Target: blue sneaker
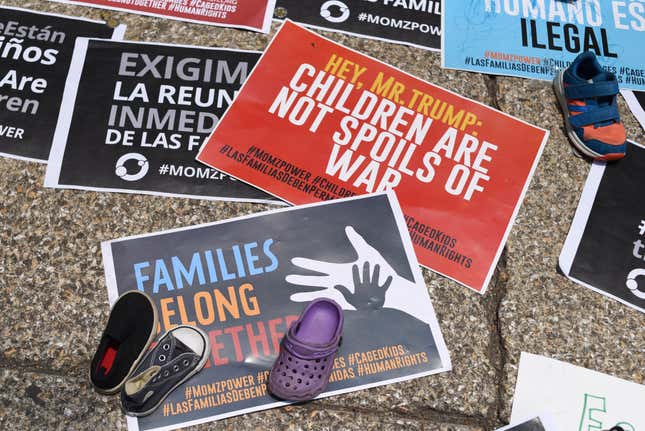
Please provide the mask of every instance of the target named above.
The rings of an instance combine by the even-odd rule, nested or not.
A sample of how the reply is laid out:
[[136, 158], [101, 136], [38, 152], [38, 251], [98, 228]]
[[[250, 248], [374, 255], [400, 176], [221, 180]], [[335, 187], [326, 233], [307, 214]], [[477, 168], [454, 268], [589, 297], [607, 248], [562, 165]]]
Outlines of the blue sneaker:
[[571, 142], [580, 153], [595, 160], [615, 160], [623, 158], [626, 152], [626, 134], [624, 126], [621, 122], [617, 105], [618, 83], [614, 74], [604, 71], [593, 52], [584, 52], [578, 56], [567, 69], [559, 71], [554, 79], [554, 88], [564, 114], [567, 132]]

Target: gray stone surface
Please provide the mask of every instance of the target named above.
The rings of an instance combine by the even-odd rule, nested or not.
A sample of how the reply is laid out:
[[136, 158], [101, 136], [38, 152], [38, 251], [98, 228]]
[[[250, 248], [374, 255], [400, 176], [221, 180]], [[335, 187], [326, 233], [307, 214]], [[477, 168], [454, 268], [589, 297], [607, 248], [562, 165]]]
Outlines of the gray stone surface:
[[[0, 386], [12, 389], [0, 392], [0, 429], [49, 430], [69, 431], [84, 430], [125, 430], [126, 426], [115, 397], [103, 397], [96, 394], [84, 378], [18, 371], [5, 369], [0, 371]], [[194, 430], [225, 430], [229, 431], [262, 429], [334, 431], [338, 430], [359, 431], [395, 431], [400, 430], [421, 431], [426, 430], [449, 431], [484, 431], [481, 427], [462, 424], [449, 419], [436, 421], [430, 419], [407, 417], [385, 411], [359, 410], [341, 407], [332, 408], [319, 402], [314, 402], [301, 407], [286, 407], [232, 418], [190, 428]]]
[[[311, 404], [268, 411], [200, 426], [194, 429], [250, 430], [254, 429], [319, 430], [491, 430], [508, 420], [520, 351], [545, 354], [642, 383], [644, 375], [645, 316], [572, 283], [556, 273], [557, 260], [588, 171], [588, 163], [571, 154], [555, 98], [548, 83], [443, 70], [439, 66], [439, 55], [421, 50], [325, 32], [328, 37], [444, 87], [493, 106], [550, 130], [551, 136], [488, 293], [483, 297], [429, 271], [423, 271], [454, 364], [452, 372], [326, 399]], [[99, 242], [124, 236], [224, 219], [265, 210], [270, 206], [211, 202], [143, 196], [43, 189], [44, 166], [0, 158], [0, 388], [0, 429], [26, 429], [97, 430], [124, 429], [124, 421], [114, 398], [95, 395], [86, 382], [86, 369], [108, 312]], [[42, 1], [4, 0], [4, 4], [128, 24], [127, 39], [260, 50], [266, 45], [271, 36]], [[621, 108], [630, 136], [645, 143], [645, 135], [622, 104]]]
[[[507, 271], [509, 278], [499, 314], [506, 360], [504, 370], [502, 416], [509, 417], [521, 350], [541, 354], [640, 383], [645, 379], [644, 349], [645, 345], [645, 315], [569, 281], [556, 272], [558, 258], [576, 208], [589, 168], [587, 162], [573, 155], [564, 128], [563, 119], [549, 83], [498, 76], [498, 102], [502, 110], [550, 130], [551, 135], [537, 171], [507, 244]], [[622, 102], [621, 115], [627, 127], [629, 138], [645, 143], [645, 134]]]

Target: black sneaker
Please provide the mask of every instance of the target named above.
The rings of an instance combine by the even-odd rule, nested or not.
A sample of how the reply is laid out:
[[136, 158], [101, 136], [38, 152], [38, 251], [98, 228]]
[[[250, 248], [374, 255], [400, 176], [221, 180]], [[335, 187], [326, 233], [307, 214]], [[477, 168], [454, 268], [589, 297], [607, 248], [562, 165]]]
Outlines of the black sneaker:
[[145, 354], [155, 337], [157, 329], [157, 310], [151, 298], [146, 294], [139, 291], [129, 291], [120, 296], [111, 310], [108, 321], [90, 365], [90, 380], [97, 392], [104, 394], [113, 394], [118, 392], [128, 377]]
[[200, 371], [207, 361], [210, 349], [207, 335], [201, 329], [191, 326], [178, 326], [163, 335], [154, 349], [148, 352], [131, 377], [126, 381], [121, 393], [121, 402], [123, 410], [127, 415], [140, 417], [151, 414], [164, 400], [175, 389]]

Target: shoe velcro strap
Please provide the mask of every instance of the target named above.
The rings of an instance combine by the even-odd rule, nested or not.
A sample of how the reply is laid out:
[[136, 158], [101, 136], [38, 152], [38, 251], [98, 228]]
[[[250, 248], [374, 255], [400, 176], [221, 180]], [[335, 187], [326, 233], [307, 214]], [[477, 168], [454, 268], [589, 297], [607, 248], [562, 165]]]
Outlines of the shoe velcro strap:
[[338, 351], [338, 345], [334, 343], [327, 345], [311, 345], [303, 343], [294, 337], [290, 330], [283, 339], [282, 344], [285, 349], [290, 353], [302, 359], [316, 359], [326, 357]]
[[564, 88], [565, 95], [567, 99], [583, 99], [618, 95], [619, 87], [617, 81], [613, 81], [609, 81], [597, 83], [590, 83], [568, 86]]
[[606, 121], [614, 120], [618, 121], [620, 118], [619, 112], [616, 105], [607, 106], [596, 108], [591, 111], [586, 112], [573, 116], [569, 116], [569, 122], [574, 128], [578, 128]]

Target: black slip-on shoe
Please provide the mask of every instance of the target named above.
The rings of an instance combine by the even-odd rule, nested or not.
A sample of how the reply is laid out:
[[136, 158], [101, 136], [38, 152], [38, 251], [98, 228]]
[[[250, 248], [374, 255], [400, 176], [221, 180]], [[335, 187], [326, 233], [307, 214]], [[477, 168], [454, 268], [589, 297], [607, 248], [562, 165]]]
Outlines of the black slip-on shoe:
[[156, 307], [152, 300], [147, 294], [134, 290], [125, 293], [119, 297], [111, 310], [107, 324], [103, 332], [97, 349], [91, 362], [90, 375], [90, 380], [96, 391], [102, 394], [114, 394], [120, 390], [128, 377], [137, 366], [156, 336], [157, 328], [157, 312]]
[[200, 371], [208, 360], [210, 345], [207, 335], [201, 329], [191, 326], [183, 325], [175, 328], [164, 334], [153, 349], [148, 352], [133, 374], [126, 382], [121, 392], [121, 403], [123, 411], [128, 415], [137, 417], [146, 416], [154, 412], [170, 393]]

